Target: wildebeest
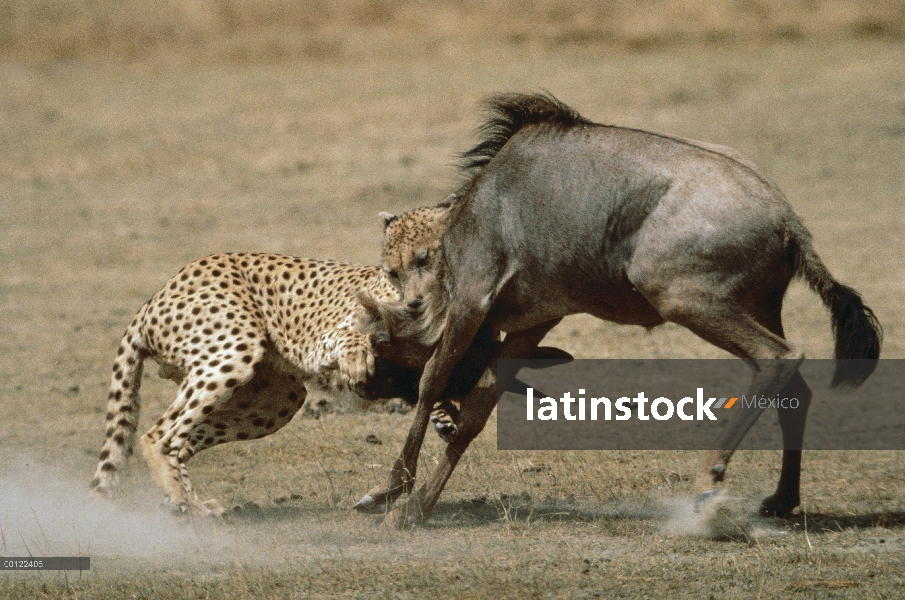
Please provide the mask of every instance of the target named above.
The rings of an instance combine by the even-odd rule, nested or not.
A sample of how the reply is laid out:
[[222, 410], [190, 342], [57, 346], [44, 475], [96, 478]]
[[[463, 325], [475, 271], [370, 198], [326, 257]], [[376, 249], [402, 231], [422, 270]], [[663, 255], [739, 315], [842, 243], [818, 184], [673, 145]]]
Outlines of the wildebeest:
[[[489, 100], [490, 118], [482, 127], [483, 141], [462, 156], [468, 179], [450, 203], [441, 243], [435, 248], [395, 250], [388, 236], [383, 266], [398, 285], [413, 316], [421, 315], [421, 340], [434, 348], [421, 379], [418, 409], [401, 456], [392, 470], [388, 488], [370, 491], [362, 503], [388, 503], [411, 485], [418, 452], [431, 409], [476, 332], [486, 323], [508, 334], [498, 357], [525, 355], [566, 315], [584, 312], [615, 323], [653, 327], [668, 321], [683, 325], [705, 340], [747, 361], [754, 371], [747, 396], [795, 396], [807, 408], [812, 394], [797, 369], [804, 354], [784, 336], [781, 318], [782, 299], [793, 276], [802, 278], [831, 311], [836, 359], [868, 359], [838, 362], [832, 385], [858, 386], [873, 372], [880, 350], [882, 329], [857, 292], [835, 280], [814, 251], [809, 234], [775, 183], [751, 162], [730, 148], [635, 129], [594, 123], [549, 95], [505, 94]], [[695, 482], [695, 491], [706, 497], [723, 478], [730, 456], [761, 411], [735, 411], [717, 442], [723, 450], [704, 454]], [[785, 516], [798, 505], [801, 450], [786, 450], [776, 492], [761, 503], [763, 515]], [[778, 412], [786, 448], [801, 448], [805, 410]], [[440, 491], [430, 488], [413, 497], [415, 520], [428, 515]], [[404, 525], [401, 511], [387, 515], [388, 524]], [[395, 216], [384, 216], [389, 232]]]

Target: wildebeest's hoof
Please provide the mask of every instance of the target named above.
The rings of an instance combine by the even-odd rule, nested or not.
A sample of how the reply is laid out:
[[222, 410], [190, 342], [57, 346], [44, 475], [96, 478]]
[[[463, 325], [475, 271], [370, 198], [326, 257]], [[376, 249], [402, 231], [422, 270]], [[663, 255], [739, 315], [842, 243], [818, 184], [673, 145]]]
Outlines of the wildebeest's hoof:
[[712, 499], [716, 497], [718, 490], [716, 489], [712, 489], [699, 493], [695, 499], [694, 504], [694, 513], [700, 513], [704, 508]]
[[455, 440], [458, 430], [455, 425], [447, 424], [438, 424], [435, 426], [438, 435], [445, 443], [450, 444]]
[[779, 497], [775, 494], [764, 499], [760, 507], [760, 515], [764, 517], [781, 518], [788, 517], [791, 513], [799, 504], [799, 499], [795, 498], [787, 498]]
[[378, 500], [370, 494], [365, 494], [352, 508], [358, 512], [371, 514], [383, 512], [386, 503]]

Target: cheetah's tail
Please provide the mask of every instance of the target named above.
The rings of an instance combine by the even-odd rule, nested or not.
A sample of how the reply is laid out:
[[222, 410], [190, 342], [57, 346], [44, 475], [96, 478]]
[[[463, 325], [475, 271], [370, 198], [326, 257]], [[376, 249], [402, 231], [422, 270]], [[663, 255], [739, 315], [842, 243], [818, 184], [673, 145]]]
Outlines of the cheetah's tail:
[[139, 417], [140, 405], [139, 389], [141, 381], [144, 360], [146, 353], [138, 327], [137, 316], [122, 338], [112, 370], [111, 383], [107, 406], [105, 440], [100, 453], [99, 463], [90, 487], [96, 492], [109, 497], [117, 480], [118, 473], [124, 466], [128, 457], [132, 454]]

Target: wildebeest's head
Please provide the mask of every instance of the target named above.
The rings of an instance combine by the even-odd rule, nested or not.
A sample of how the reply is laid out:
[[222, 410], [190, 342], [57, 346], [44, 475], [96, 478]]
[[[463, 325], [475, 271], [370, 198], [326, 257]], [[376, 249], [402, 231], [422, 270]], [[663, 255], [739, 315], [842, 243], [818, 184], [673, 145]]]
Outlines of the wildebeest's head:
[[[355, 327], [368, 337], [378, 363], [378, 373], [366, 391], [368, 397], [399, 397], [411, 404], [415, 404], [419, 396], [419, 383], [424, 367], [434, 351], [435, 343], [427, 343], [423, 338], [423, 329], [418, 319], [400, 302], [378, 302], [364, 292], [359, 292], [357, 296], [359, 307], [357, 311]], [[466, 352], [454, 368], [441, 399], [463, 398], [472, 390], [501, 347], [501, 337], [498, 331], [486, 322], [479, 329]], [[546, 365], [537, 367], [551, 366], [553, 361], [572, 361], [572, 355], [556, 347], [538, 347], [530, 358], [549, 361]], [[513, 390], [523, 394], [517, 385]]]
[[[418, 385], [423, 369], [434, 351], [436, 340], [426, 339], [422, 320], [401, 302], [378, 302], [365, 293], [359, 291], [355, 327], [368, 337], [378, 363], [378, 373], [367, 392], [368, 397], [400, 397], [412, 405], [418, 400]], [[500, 346], [500, 335], [489, 325], [484, 325], [475, 337], [465, 355], [457, 366], [443, 397], [463, 397], [473, 388]]]
[[357, 298], [359, 306], [356, 313], [356, 329], [368, 336], [369, 341], [375, 354], [381, 361], [394, 363], [409, 368], [422, 370], [435, 348], [432, 341], [423, 339], [420, 319], [409, 310], [403, 302], [379, 302], [364, 292], [359, 292]]
[[383, 267], [387, 275], [399, 290], [405, 307], [417, 316], [422, 316], [428, 323], [441, 307], [435, 304], [445, 295], [444, 266], [441, 245], [442, 237], [447, 228], [454, 194], [435, 207], [414, 209], [399, 216], [381, 211], [380, 216], [384, 226], [384, 248]]

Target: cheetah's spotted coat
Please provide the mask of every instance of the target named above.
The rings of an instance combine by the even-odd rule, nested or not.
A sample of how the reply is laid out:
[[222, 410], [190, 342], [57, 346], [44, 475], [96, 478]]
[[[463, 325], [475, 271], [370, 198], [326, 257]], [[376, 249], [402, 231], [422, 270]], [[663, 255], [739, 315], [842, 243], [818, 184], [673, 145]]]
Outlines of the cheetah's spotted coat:
[[107, 496], [134, 445], [140, 404], [138, 392], [144, 358], [153, 357], [160, 365], [160, 375], [180, 383], [176, 401], [140, 440], [141, 450], [156, 480], [176, 510], [219, 515], [224, 511], [214, 499], [203, 503], [191, 486], [185, 463], [199, 451], [225, 442], [261, 438], [286, 425], [306, 400], [306, 383], [362, 393], [376, 366], [368, 338], [353, 327], [358, 290], [382, 301], [398, 300], [398, 292], [377, 267], [264, 254], [219, 254], [189, 264], [139, 310], [123, 337], [114, 366], [108, 404], [106, 435], [92, 487]]

